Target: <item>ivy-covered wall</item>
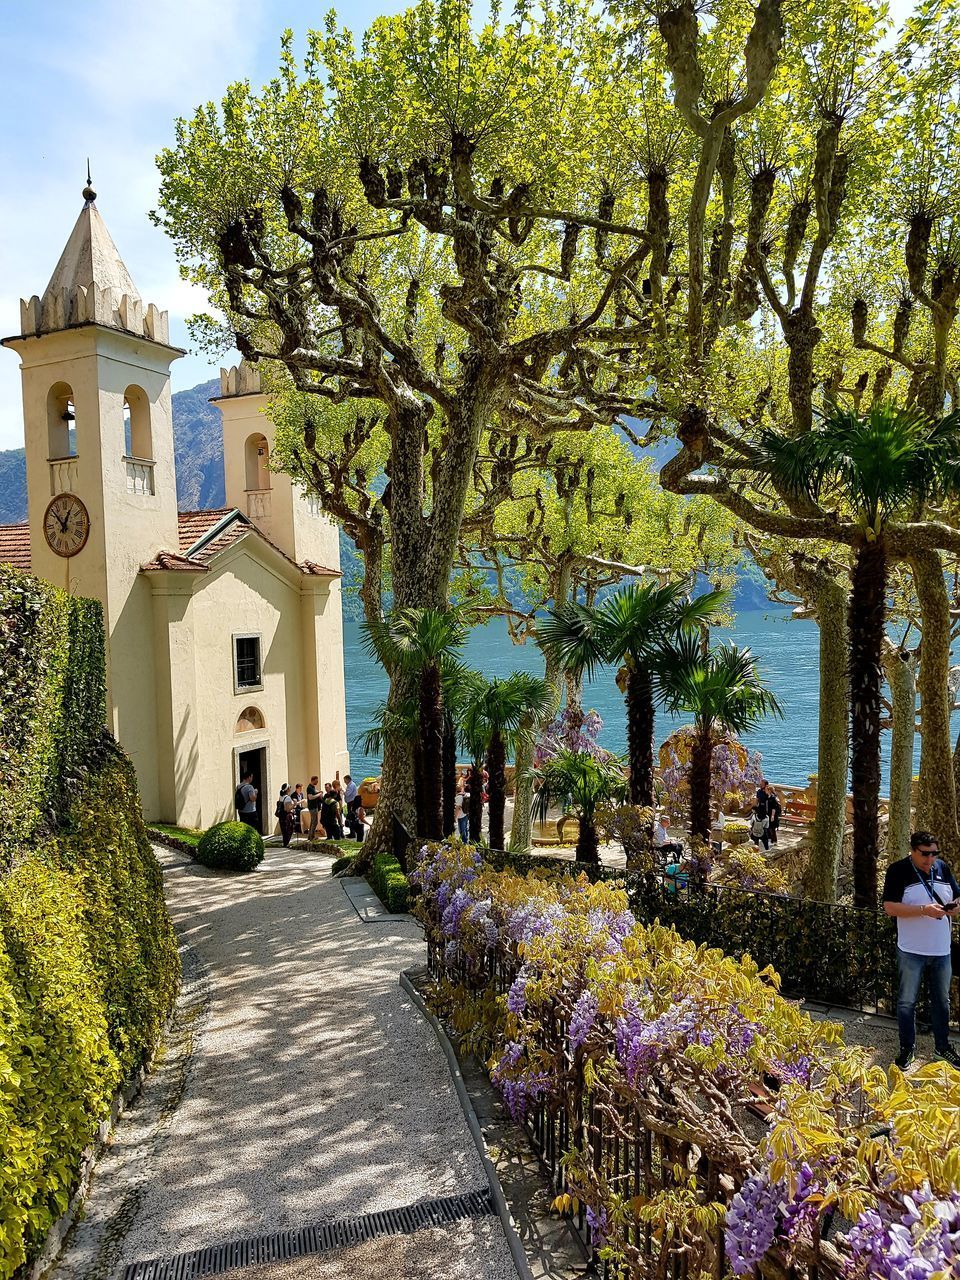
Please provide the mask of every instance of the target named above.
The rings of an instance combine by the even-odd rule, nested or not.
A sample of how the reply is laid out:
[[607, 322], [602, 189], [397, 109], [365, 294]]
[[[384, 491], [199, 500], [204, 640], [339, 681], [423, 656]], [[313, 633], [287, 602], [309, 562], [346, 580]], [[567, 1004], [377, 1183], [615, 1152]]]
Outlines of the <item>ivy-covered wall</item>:
[[72, 596], [30, 576], [0, 565], [0, 669], [3, 675], [0, 720], [0, 867], [12, 865], [18, 847], [28, 847], [43, 825], [56, 822], [77, 771], [101, 738], [105, 721], [105, 673], [103, 611], [98, 601]]
[[179, 979], [178, 953], [163, 898], [161, 873], [146, 836], [133, 767], [104, 728], [104, 675], [102, 614], [96, 602], [69, 598], [46, 583], [0, 568], [0, 662], [5, 686], [0, 708], [0, 1280], [4, 1280], [37, 1254], [49, 1229], [66, 1207], [84, 1156], [118, 1089], [149, 1056], [173, 1003]]

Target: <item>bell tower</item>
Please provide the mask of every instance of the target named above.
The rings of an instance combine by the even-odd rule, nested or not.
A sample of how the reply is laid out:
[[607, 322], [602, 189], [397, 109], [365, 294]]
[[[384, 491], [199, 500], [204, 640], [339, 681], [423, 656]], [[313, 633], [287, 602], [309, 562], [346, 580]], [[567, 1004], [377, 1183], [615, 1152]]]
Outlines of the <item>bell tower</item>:
[[221, 410], [223, 431], [225, 498], [227, 506], [236, 508], [249, 517], [276, 546], [297, 563], [312, 562], [334, 569], [340, 569], [338, 528], [322, 512], [317, 497], [300, 489], [286, 473], [272, 471], [270, 464], [275, 441], [275, 426], [266, 411], [269, 397], [262, 391], [259, 372], [255, 367], [242, 360], [239, 366], [220, 370], [221, 395], [211, 400]]
[[20, 356], [21, 364], [32, 572], [69, 592], [96, 597], [104, 604], [108, 651], [110, 727], [137, 765], [146, 813], [155, 810], [149, 773], [141, 768], [156, 737], [151, 589], [139, 570], [161, 547], [178, 547], [178, 530], [169, 367], [183, 351], [170, 345], [167, 313], [144, 303], [100, 215], [88, 174], [83, 207], [43, 295], [21, 300], [21, 333], [2, 342]]

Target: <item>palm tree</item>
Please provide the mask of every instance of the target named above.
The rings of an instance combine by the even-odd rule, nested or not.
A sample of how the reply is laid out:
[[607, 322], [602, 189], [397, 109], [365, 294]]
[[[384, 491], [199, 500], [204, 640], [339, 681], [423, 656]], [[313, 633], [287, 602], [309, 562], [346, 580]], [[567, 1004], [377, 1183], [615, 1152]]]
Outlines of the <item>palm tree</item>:
[[591, 755], [563, 750], [544, 764], [534, 775], [539, 785], [534, 798], [534, 810], [540, 821], [544, 820], [550, 807], [575, 813], [579, 821], [579, 834], [575, 853], [578, 861], [599, 863], [599, 849], [596, 822], [596, 810], [609, 802], [622, 802], [628, 793], [623, 771], [623, 762], [616, 758], [606, 761], [599, 761]]
[[694, 741], [691, 753], [690, 776], [690, 834], [708, 842], [711, 828], [711, 783], [713, 752], [716, 741], [723, 732], [740, 735], [755, 727], [768, 715], [783, 716], [782, 706], [774, 694], [764, 686], [757, 671], [756, 660], [749, 649], [724, 644], [704, 654], [698, 637], [688, 634], [679, 637], [669, 655], [664, 655], [659, 681], [663, 702], [671, 713], [686, 712], [694, 716]]
[[552, 612], [537, 627], [537, 642], [563, 672], [591, 676], [600, 665], [609, 663], [624, 666], [629, 774], [629, 803], [651, 808], [654, 803], [654, 772], [655, 682], [661, 650], [677, 635], [709, 624], [727, 597], [726, 592], [712, 591], [691, 599], [686, 584], [677, 582], [661, 586], [654, 583], [631, 583], [594, 608], [572, 603]]
[[960, 414], [934, 421], [918, 410], [904, 410], [888, 404], [876, 404], [862, 417], [852, 410], [831, 406], [818, 427], [794, 439], [766, 431], [756, 446], [756, 459], [782, 491], [820, 503], [824, 497], [851, 512], [856, 523], [849, 609], [849, 644], [851, 779], [853, 798], [853, 842], [854, 904], [876, 907], [879, 843], [880, 750], [882, 665], [888, 570], [886, 527], [891, 517], [921, 510], [926, 503], [960, 490]]
[[[502, 680], [496, 678], [488, 682], [479, 677], [467, 685], [467, 700], [463, 716], [465, 737], [477, 754], [482, 747], [488, 776], [488, 839], [491, 849], [504, 848], [504, 818], [506, 794], [506, 766], [508, 754], [514, 752], [521, 735], [531, 733], [530, 726], [546, 714], [553, 705], [553, 692], [547, 681], [527, 673], [517, 672]], [[475, 787], [471, 786], [471, 803]]]
[[473, 843], [479, 843], [482, 833], [483, 779], [483, 764], [487, 748], [486, 723], [482, 717], [469, 714], [469, 709], [482, 700], [487, 682], [481, 674], [472, 670], [463, 673], [458, 692], [460, 700], [459, 731], [460, 742], [470, 758], [471, 765], [467, 788], [468, 839]]
[[451, 658], [465, 641], [467, 632], [462, 614], [455, 610], [443, 611], [431, 608], [414, 608], [396, 611], [375, 623], [363, 622], [364, 641], [367, 651], [384, 665], [390, 673], [407, 674], [416, 684], [418, 714], [417, 741], [421, 799], [421, 810], [418, 814], [423, 835], [431, 839], [441, 839], [443, 834], [443, 750], [444, 722], [442, 688], [442, 671], [445, 660]]

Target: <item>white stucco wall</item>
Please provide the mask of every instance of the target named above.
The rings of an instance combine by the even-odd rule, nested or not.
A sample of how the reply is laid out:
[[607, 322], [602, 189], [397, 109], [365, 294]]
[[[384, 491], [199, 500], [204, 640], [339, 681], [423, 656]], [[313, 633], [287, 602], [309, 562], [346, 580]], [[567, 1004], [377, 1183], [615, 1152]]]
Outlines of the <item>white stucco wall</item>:
[[[264, 812], [271, 816], [281, 782], [307, 782], [313, 773], [332, 778], [334, 769], [347, 771], [339, 589], [325, 580], [304, 578], [252, 532], [215, 558], [210, 572], [198, 575], [173, 571], [152, 574], [157, 643], [165, 643], [164, 672], [157, 689], [163, 723], [159, 754], [165, 820], [199, 828], [233, 816], [236, 752], [263, 743], [267, 749]], [[236, 690], [234, 682], [233, 635], [257, 634], [261, 644], [262, 688]], [[237, 733], [237, 719], [248, 705], [262, 714], [266, 728]]]

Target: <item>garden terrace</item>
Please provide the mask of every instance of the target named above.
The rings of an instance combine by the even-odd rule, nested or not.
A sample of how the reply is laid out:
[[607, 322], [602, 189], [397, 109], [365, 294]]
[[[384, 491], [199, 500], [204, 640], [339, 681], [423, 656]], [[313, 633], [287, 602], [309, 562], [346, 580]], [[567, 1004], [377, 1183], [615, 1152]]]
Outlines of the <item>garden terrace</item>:
[[[417, 910], [426, 930], [435, 1006], [465, 1046], [490, 1057], [493, 1077], [515, 1119], [525, 1123], [554, 1180], [557, 1209], [573, 1213], [607, 1277], [723, 1276], [726, 1264], [736, 1273], [811, 1278], [874, 1276], [874, 1262], [898, 1247], [932, 1262], [931, 1275], [955, 1259], [960, 1205], [955, 1189], [960, 1120], [960, 1081], [947, 1067], [931, 1064], [905, 1077], [873, 1068], [862, 1050], [845, 1046], [839, 1026], [813, 1020], [781, 995], [774, 971], [683, 940], [669, 927], [638, 924], [623, 890], [600, 879], [497, 871], [469, 846], [424, 846], [413, 878], [423, 889]], [[767, 1102], [767, 1131], [761, 1135], [754, 1115], [758, 1096]]]

